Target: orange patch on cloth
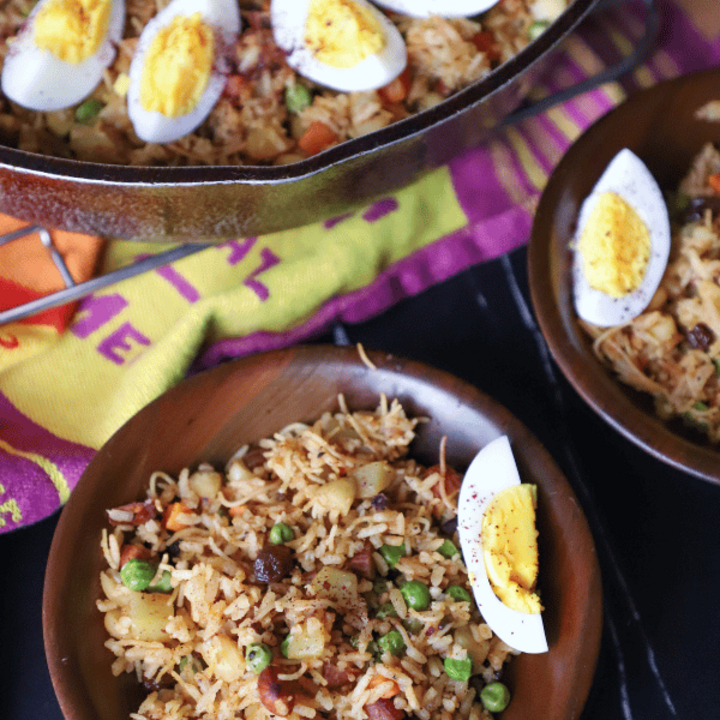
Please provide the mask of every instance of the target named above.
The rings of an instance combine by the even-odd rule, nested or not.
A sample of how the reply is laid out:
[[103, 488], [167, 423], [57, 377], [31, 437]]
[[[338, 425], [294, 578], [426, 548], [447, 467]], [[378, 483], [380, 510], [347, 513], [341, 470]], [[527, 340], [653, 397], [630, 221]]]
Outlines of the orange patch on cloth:
[[[20, 237], [0, 245], [0, 310], [7, 310], [63, 289], [65, 285], [59, 270], [54, 263], [48, 248], [44, 246], [38, 234], [34, 233]], [[73, 280], [78, 283], [91, 279], [95, 273], [103, 246], [103, 240], [98, 237], [51, 229], [50, 233], [54, 245], [62, 257]], [[74, 302], [57, 308], [51, 308], [24, 320], [25, 323], [51, 325], [61, 331], [69, 324], [74, 308]], [[25, 222], [0, 213], [0, 236], [29, 226]]]

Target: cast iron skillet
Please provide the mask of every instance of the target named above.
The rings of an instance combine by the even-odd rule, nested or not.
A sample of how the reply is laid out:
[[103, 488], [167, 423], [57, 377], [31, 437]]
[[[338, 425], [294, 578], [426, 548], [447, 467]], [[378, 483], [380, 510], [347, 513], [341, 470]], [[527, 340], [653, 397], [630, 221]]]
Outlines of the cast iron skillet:
[[434, 107], [368, 135], [344, 143], [308, 160], [282, 167], [128, 167], [50, 158], [0, 145], [0, 211], [45, 226], [123, 239], [211, 241], [288, 229], [339, 214], [402, 187], [484, 138], [508, 113], [519, 106], [540, 71], [553, 59], [552, 50], [600, 0], [577, 0], [536, 40], [486, 77]]

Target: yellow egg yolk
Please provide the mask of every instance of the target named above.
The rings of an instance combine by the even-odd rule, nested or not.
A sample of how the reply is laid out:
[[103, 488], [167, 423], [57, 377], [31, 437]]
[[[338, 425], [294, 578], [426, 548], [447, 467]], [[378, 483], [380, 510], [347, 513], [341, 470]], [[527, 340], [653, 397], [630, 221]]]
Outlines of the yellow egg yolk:
[[209, 80], [214, 56], [214, 41], [213, 30], [202, 19], [198, 12], [190, 16], [177, 16], [155, 36], [146, 54], [140, 85], [140, 102], [146, 111], [156, 111], [168, 117], [175, 117], [186, 114], [196, 106]]
[[52, 0], [39, 10], [34, 22], [34, 43], [41, 49], [47, 50], [60, 59], [70, 63], [77, 64], [85, 60], [96, 52], [106, 35], [111, 9], [111, 0]]
[[535, 592], [539, 566], [537, 538], [535, 523], [536, 486], [524, 483], [503, 489], [494, 497], [483, 516], [481, 534], [484, 560], [489, 580], [494, 592], [505, 605], [517, 611], [530, 614], [539, 613], [543, 610], [539, 596]]
[[310, 0], [305, 31], [305, 42], [319, 61], [336, 68], [351, 68], [369, 56], [381, 50], [386, 42], [380, 24], [368, 9], [358, 5], [351, 0]]
[[578, 244], [582, 256], [585, 275], [590, 286], [613, 297], [619, 298], [638, 288], [644, 276], [650, 256], [651, 242], [648, 228], [633, 207], [617, 194], [609, 191], [601, 194], [589, 217]]

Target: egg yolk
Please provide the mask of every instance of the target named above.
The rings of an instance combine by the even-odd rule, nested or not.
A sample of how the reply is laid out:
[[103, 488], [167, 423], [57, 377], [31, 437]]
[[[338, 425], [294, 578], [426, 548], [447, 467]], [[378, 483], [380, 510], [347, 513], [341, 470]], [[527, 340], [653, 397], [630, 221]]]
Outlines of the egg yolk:
[[203, 22], [199, 12], [189, 16], [177, 16], [166, 26], [158, 31], [146, 54], [140, 85], [140, 101], [145, 110], [158, 112], [169, 117], [175, 117], [189, 113], [197, 104], [209, 80], [214, 56], [214, 38], [212, 28]]
[[538, 575], [538, 558], [537, 531], [535, 525], [535, 486], [525, 483], [505, 488], [495, 496], [483, 516], [481, 531], [484, 561], [491, 586], [496, 594], [505, 605], [519, 612], [534, 614], [543, 611], [540, 599], [534, 590]]
[[609, 191], [600, 195], [589, 217], [578, 244], [578, 249], [582, 255], [585, 275], [590, 286], [613, 297], [619, 298], [637, 289], [642, 281], [650, 258], [651, 242], [648, 228], [633, 207], [617, 194]]
[[350, 68], [383, 48], [385, 41], [381, 26], [377, 20], [367, 8], [358, 5], [350, 0], [310, 0], [305, 31], [305, 40], [309, 48], [320, 62], [336, 68]]
[[85, 60], [96, 52], [106, 35], [111, 9], [111, 0], [51, 0], [39, 10], [34, 22], [34, 43], [41, 49], [47, 50], [60, 59], [70, 63], [77, 64]]

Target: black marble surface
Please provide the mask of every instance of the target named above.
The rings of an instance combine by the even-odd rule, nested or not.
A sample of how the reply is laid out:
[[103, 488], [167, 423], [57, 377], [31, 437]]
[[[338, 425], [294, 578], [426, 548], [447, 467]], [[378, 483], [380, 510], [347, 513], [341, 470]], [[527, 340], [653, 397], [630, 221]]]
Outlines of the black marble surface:
[[[581, 720], [664, 720], [672, 718], [703, 719], [720, 717], [720, 685], [716, 677], [720, 662], [720, 488], [658, 463], [619, 435], [589, 410], [562, 377], [551, 358], [534, 319], [528, 293], [525, 249], [473, 268], [361, 325], [337, 327], [320, 341], [351, 342], [428, 362], [462, 377], [498, 400], [526, 424], [548, 448], [576, 491], [594, 535], [603, 574], [605, 613], [602, 645], [596, 677]], [[0, 720], [61, 720], [62, 716], [51, 685], [44, 654], [41, 623], [42, 582], [57, 515], [37, 524], [0, 537]]]

